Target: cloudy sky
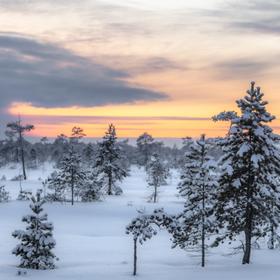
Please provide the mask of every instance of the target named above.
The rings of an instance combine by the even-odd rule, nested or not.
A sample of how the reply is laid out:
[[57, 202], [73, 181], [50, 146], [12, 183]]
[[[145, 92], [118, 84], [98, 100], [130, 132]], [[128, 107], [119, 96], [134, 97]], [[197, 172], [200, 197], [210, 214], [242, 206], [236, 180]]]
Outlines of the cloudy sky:
[[[280, 2], [275, 0], [262, 1], [258, 0], [194, 0], [98, 0], [0, 0], [0, 118], [1, 130], [4, 130], [4, 123], [20, 114], [25, 122], [32, 122], [36, 127], [33, 136], [55, 136], [61, 133], [69, 134], [74, 124], [83, 127], [88, 136], [97, 137], [102, 135], [110, 121], [117, 126], [119, 137], [134, 137], [147, 130], [157, 137], [174, 137], [197, 136], [203, 132], [210, 136], [223, 136], [228, 124], [216, 124], [208, 120], [211, 116], [223, 110], [235, 110], [235, 100], [243, 96], [251, 80], [255, 80], [265, 93], [266, 99], [270, 102], [269, 109], [275, 116], [280, 117], [280, 47]], [[280, 121], [274, 121], [274, 127], [280, 133]]]

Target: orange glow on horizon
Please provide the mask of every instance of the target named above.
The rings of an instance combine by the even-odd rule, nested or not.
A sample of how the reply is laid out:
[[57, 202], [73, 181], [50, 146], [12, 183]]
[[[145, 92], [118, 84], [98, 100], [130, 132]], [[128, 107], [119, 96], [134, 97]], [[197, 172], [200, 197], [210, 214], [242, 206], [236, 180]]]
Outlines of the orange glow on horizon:
[[[137, 137], [144, 132], [147, 132], [158, 138], [182, 138], [188, 136], [197, 137], [203, 133], [210, 137], [224, 136], [228, 128], [228, 124], [223, 122], [216, 123], [212, 121], [209, 116], [215, 115], [206, 106], [203, 114], [199, 111], [191, 111], [193, 115], [189, 119], [182, 114], [185, 106], [163, 108], [160, 110], [153, 110], [155, 104], [147, 105], [126, 105], [108, 106], [92, 108], [80, 108], [76, 107], [68, 108], [55, 108], [51, 109], [34, 107], [28, 104], [14, 104], [9, 109], [9, 113], [16, 117], [19, 111], [24, 121], [33, 123], [36, 129], [29, 134], [36, 137], [48, 136], [49, 137], [55, 137], [60, 134], [69, 135], [73, 126], [79, 126], [83, 128], [88, 137], [102, 137], [107, 128], [109, 123], [113, 123], [117, 129], [117, 133], [119, 137]], [[273, 123], [277, 132], [280, 131], [280, 121], [276, 120]], [[143, 112], [143, 107], [147, 109]], [[109, 112], [113, 115], [105, 114]], [[162, 115], [163, 111], [167, 114]], [[227, 111], [231, 108], [225, 108]], [[176, 116], [174, 110], [177, 111]], [[217, 108], [216, 112], [219, 112]]]

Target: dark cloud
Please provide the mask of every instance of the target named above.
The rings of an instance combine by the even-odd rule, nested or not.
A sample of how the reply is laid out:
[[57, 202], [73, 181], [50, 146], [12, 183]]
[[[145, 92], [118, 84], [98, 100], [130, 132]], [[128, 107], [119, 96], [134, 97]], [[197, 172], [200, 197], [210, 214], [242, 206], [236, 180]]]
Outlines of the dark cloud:
[[247, 31], [262, 32], [260, 33], [273, 34], [280, 35], [280, 14], [279, 16], [268, 19], [263, 20], [260, 22], [252, 20], [248, 21], [245, 21], [233, 22], [229, 25], [232, 27], [242, 29]]
[[218, 27], [218, 24], [222, 24], [224, 28], [227, 28], [227, 31], [232, 30], [232, 31], [253, 32], [265, 34], [280, 34], [280, 2], [277, 0], [251, 0], [245, 1], [241, 0], [235, 1], [231, 0], [221, 4], [221, 5], [213, 9], [197, 9], [196, 12], [198, 16], [205, 17], [209, 19], [214, 26]]
[[187, 67], [184, 66], [179, 63], [176, 62], [167, 58], [161, 57], [152, 57], [143, 60], [133, 69], [131, 70], [135, 73], [144, 73], [159, 72], [171, 70], [187, 70]]
[[161, 56], [148, 57], [128, 55], [125, 56], [121, 55], [117, 56], [108, 55], [104, 56], [100, 56], [99, 59], [105, 63], [109, 65], [113, 65], [120, 68], [133, 75], [143, 74], [158, 73], [166, 71], [174, 70], [178, 70], [185, 71], [190, 69], [182, 64], [183, 63]]
[[0, 34], [0, 76], [1, 92], [0, 107], [2, 108], [13, 102], [29, 102], [36, 106], [49, 107], [88, 106], [98, 106], [108, 104], [113, 104], [128, 103], [138, 101], [147, 101], [163, 99], [168, 97], [163, 93], [157, 92], [132, 86], [121, 80], [130, 76], [127, 72], [115, 70], [97, 63], [92, 60], [83, 58], [55, 45], [44, 43], [28, 38], [17, 36], [10, 36], [6, 34]]
[[273, 34], [280, 34], [280, 2], [275, 0], [268, 0], [264, 1], [258, 0], [250, 0], [248, 1], [239, 1], [235, 3], [231, 2], [228, 7], [228, 11], [230, 11], [231, 17], [231, 21], [227, 24], [231, 27], [246, 31], [252, 31], [260, 33]]
[[219, 76], [219, 78], [226, 79], [236, 79], [249, 80], [253, 80], [262, 76], [263, 75], [274, 66], [275, 66], [273, 61], [271, 61], [271, 58], [265, 61], [258, 60], [256, 57], [252, 58], [240, 58], [231, 60], [227, 60], [216, 63], [209, 66], [208, 67], [212, 69], [214, 74]]

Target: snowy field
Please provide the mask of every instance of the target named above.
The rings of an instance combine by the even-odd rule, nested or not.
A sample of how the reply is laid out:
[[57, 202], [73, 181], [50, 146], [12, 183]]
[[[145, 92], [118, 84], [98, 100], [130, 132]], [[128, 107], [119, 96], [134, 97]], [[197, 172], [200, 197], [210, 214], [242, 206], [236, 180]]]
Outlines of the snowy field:
[[[0, 280], [24, 278], [29, 279], [65, 279], [118, 280], [135, 279], [132, 275], [133, 247], [132, 237], [125, 234], [125, 227], [137, 214], [137, 210], [146, 210], [148, 214], [155, 208], [164, 207], [167, 212], [174, 213], [181, 211], [183, 204], [182, 199], [178, 198], [176, 188], [178, 181], [175, 173], [169, 184], [161, 188], [159, 203], [155, 204], [146, 202], [150, 191], [146, 188], [145, 173], [137, 168], [132, 168], [131, 175], [121, 184], [125, 194], [119, 197], [106, 197], [104, 201], [92, 203], [76, 203], [73, 207], [69, 204], [54, 203], [45, 205], [45, 209], [49, 216], [49, 220], [55, 225], [54, 236], [57, 242], [55, 253], [60, 259], [55, 270], [43, 271], [27, 270], [27, 275], [17, 276], [17, 265], [19, 260], [10, 253], [18, 241], [11, 236], [11, 232], [17, 229], [23, 229], [24, 225], [21, 221], [22, 216], [29, 213], [28, 202], [15, 201], [19, 190], [19, 182], [11, 182], [11, 178], [18, 174], [18, 169], [10, 169], [0, 170], [0, 179], [4, 174], [8, 180], [3, 183], [11, 194], [12, 202], [0, 204]], [[138, 274], [137, 279], [150, 280], [191, 279], [204, 280], [221, 279], [234, 280], [238, 279], [251, 280], [264, 279], [271, 280], [280, 278], [280, 250], [269, 251], [263, 244], [263, 249], [253, 251], [252, 265], [241, 266], [241, 254], [232, 255], [230, 249], [221, 248], [209, 251], [207, 257], [207, 267], [203, 269], [199, 265], [200, 258], [196, 252], [187, 252], [180, 249], [172, 249], [168, 234], [164, 231], [138, 248]], [[37, 179], [47, 177], [51, 171], [49, 167], [45, 170], [28, 171], [29, 180], [23, 183], [23, 190], [35, 190], [42, 187], [41, 182]]]

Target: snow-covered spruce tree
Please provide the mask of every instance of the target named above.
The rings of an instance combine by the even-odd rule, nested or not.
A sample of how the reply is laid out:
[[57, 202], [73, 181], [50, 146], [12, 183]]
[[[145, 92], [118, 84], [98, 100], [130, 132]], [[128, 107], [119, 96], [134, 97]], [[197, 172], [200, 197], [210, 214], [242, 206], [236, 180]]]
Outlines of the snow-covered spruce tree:
[[116, 130], [113, 124], [110, 124], [108, 130], [103, 138], [101, 142], [98, 143], [96, 159], [94, 166], [94, 173], [98, 175], [99, 178], [103, 177], [102, 182], [103, 180], [103, 187], [108, 195], [116, 194], [117, 187], [116, 184], [117, 181], [122, 181], [122, 179], [128, 175], [127, 171], [123, 168], [121, 162], [123, 159], [123, 154], [117, 142]]
[[55, 241], [53, 237], [53, 224], [47, 221], [47, 214], [42, 213], [44, 201], [41, 197], [41, 192], [37, 191], [36, 197], [32, 197], [30, 207], [32, 211], [32, 214], [24, 216], [22, 221], [28, 224], [25, 231], [21, 230], [17, 230], [12, 233], [13, 236], [21, 241], [19, 245], [13, 250], [13, 254], [20, 257], [20, 267], [34, 269], [51, 269], [55, 268], [54, 262], [56, 257], [52, 251], [56, 245]]
[[59, 171], [58, 169], [56, 180], [58, 180], [58, 184], [65, 187], [65, 189], [70, 189], [71, 193], [71, 203], [73, 206], [74, 202], [74, 196], [79, 193], [81, 187], [84, 183], [86, 179], [86, 175], [81, 165], [81, 159], [77, 152], [74, 150], [73, 146], [70, 146], [68, 153], [65, 155], [59, 165]]
[[213, 207], [215, 203], [215, 192], [218, 186], [217, 182], [217, 178], [214, 172], [215, 170], [215, 162], [208, 155], [209, 146], [206, 142], [205, 135], [202, 135], [200, 139], [196, 141], [189, 147], [190, 151], [186, 153], [186, 163], [181, 177], [181, 181], [178, 188], [181, 195], [186, 198], [183, 213], [177, 216], [180, 222], [180, 231], [178, 232], [173, 240], [174, 246], [178, 246], [184, 248], [198, 246], [201, 248], [201, 266], [204, 267], [205, 263], [206, 240], [207, 236], [214, 231], [213, 217]]
[[10, 192], [6, 191], [5, 186], [0, 186], [0, 203], [3, 202], [8, 202], [9, 200], [9, 193]]
[[156, 203], [158, 198], [158, 188], [167, 182], [166, 181], [166, 180], [169, 174], [168, 173], [168, 167], [163, 164], [161, 159], [159, 158], [158, 154], [153, 154], [148, 164], [147, 165], [147, 171], [148, 179], [147, 177], [148, 185], [153, 188], [152, 199], [153, 202]]
[[215, 213], [217, 221], [221, 230], [221, 236], [217, 238], [215, 245], [217, 245], [226, 238], [235, 239], [240, 233], [244, 233], [245, 237], [244, 253], [242, 263], [246, 264], [250, 263], [252, 238], [264, 236], [269, 232], [271, 224], [277, 227], [280, 221], [280, 212], [279, 187], [274, 177], [280, 175], [280, 157], [278, 149], [276, 145], [278, 138], [267, 124], [275, 118], [266, 111], [267, 102], [263, 101], [263, 94], [258, 86], [256, 89], [253, 81], [250, 89], [245, 97], [236, 102], [242, 114], [231, 120], [232, 124], [229, 132], [226, 138], [219, 141], [219, 145], [223, 148], [224, 155], [221, 159], [221, 173], [215, 208]]

